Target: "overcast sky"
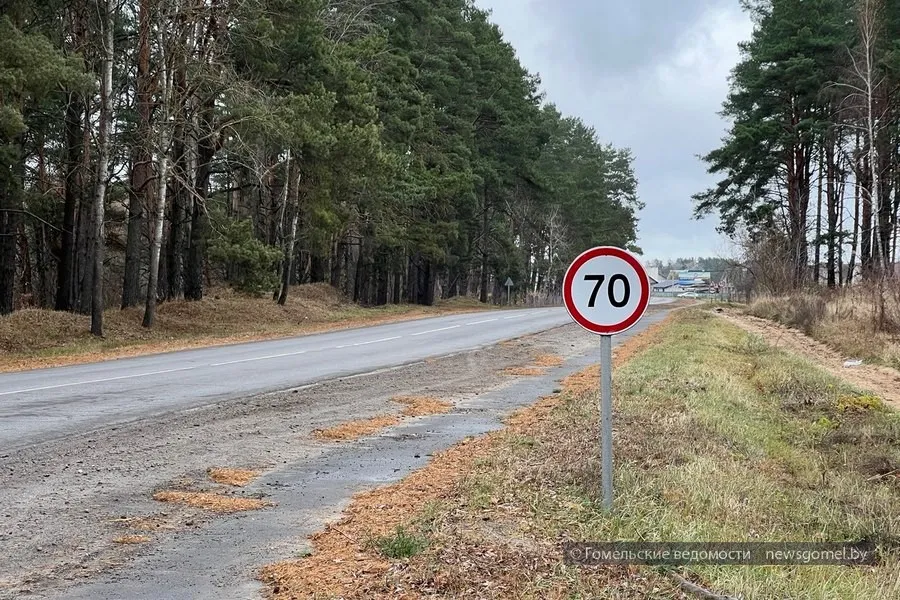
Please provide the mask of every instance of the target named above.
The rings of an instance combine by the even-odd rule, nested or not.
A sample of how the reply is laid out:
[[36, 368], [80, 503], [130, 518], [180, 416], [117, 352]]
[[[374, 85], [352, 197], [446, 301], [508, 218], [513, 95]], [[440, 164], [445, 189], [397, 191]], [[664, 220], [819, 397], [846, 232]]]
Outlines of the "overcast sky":
[[633, 149], [640, 195], [646, 206], [640, 217], [639, 245], [648, 259], [719, 255], [727, 251], [727, 245], [715, 231], [716, 220], [693, 221], [691, 195], [709, 187], [715, 180], [706, 174], [705, 165], [695, 157], [717, 147], [727, 124], [717, 115], [727, 92], [727, 77], [738, 59], [737, 43], [749, 37], [753, 27], [736, 0], [475, 0], [480, 7], [491, 10], [493, 19], [516, 49], [525, 68], [540, 75], [546, 95], [564, 114], [577, 116], [596, 128], [602, 141]]

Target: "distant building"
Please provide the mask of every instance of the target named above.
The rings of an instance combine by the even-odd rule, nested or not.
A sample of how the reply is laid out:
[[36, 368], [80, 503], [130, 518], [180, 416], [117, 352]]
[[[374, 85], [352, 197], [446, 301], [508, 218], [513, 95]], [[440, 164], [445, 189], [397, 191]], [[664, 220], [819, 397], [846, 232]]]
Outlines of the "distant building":
[[708, 271], [703, 271], [686, 269], [684, 270], [674, 270], [670, 272], [668, 280], [677, 282], [671, 291], [709, 291], [712, 280], [712, 273]]
[[662, 280], [651, 284], [652, 286], [652, 291], [656, 293], [669, 293], [673, 292], [682, 291], [678, 284], [677, 280]]

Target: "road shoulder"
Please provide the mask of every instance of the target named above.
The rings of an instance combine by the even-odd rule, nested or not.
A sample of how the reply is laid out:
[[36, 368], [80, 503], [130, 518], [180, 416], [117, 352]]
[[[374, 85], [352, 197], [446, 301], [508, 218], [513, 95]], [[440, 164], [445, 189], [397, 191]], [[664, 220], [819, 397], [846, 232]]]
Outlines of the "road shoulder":
[[[341, 597], [345, 599], [470, 598], [684, 598], [687, 589], [752, 598], [811, 598], [862, 597], [887, 600], [899, 597], [896, 506], [900, 500], [900, 427], [899, 416], [866, 391], [836, 378], [803, 357], [780, 348], [702, 310], [680, 311], [631, 351], [626, 343], [616, 373], [616, 511], [611, 518], [600, 508], [596, 426], [596, 368], [567, 378], [559, 390], [507, 420], [506, 428], [438, 454], [432, 465], [393, 485], [358, 495], [339, 519], [314, 536], [311, 556], [269, 566], [260, 574], [273, 598]], [[720, 542], [762, 541], [843, 542], [863, 539], [873, 542], [883, 550], [877, 565], [865, 568], [799, 565], [772, 567], [699, 565], [666, 569], [628, 565], [575, 566], [564, 563], [560, 544], [569, 541], [650, 540]]]

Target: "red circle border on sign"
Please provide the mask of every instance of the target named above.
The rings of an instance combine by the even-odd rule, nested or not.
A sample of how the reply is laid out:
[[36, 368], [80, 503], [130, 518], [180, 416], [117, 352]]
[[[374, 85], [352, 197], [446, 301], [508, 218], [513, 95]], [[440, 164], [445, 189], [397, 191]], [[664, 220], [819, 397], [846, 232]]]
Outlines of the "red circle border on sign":
[[[650, 294], [650, 286], [646, 271], [637, 259], [630, 253], [620, 248], [607, 246], [593, 248], [584, 252], [575, 259], [567, 271], [564, 278], [564, 301], [566, 308], [570, 315], [580, 326], [593, 333], [604, 335], [612, 335], [626, 331], [636, 324], [643, 316], [649, 304]], [[628, 318], [617, 324], [606, 326], [598, 325], [590, 321], [581, 314], [575, 306], [572, 294], [572, 290], [575, 274], [587, 261], [600, 256], [614, 256], [627, 262], [642, 278], [641, 295], [637, 308]]]

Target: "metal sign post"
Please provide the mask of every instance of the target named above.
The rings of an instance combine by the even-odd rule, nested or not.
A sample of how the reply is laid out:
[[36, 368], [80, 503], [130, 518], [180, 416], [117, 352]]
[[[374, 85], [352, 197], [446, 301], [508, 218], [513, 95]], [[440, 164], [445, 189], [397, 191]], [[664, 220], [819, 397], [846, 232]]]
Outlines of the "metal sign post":
[[601, 352], [600, 358], [601, 362], [600, 369], [601, 376], [600, 387], [601, 442], [601, 479], [603, 495], [603, 507], [607, 512], [612, 510], [613, 499], [612, 422], [612, 335], [602, 335], [600, 340]]
[[613, 484], [612, 377], [612, 335], [623, 332], [636, 324], [642, 317], [649, 303], [650, 291], [649, 277], [637, 258], [625, 250], [613, 247], [598, 247], [587, 251], [577, 257], [565, 274], [563, 288], [565, 305], [572, 319], [588, 331], [600, 335], [600, 430], [602, 506], [607, 511], [611, 511], [613, 506]]
[[507, 304], [510, 305], [511, 303], [511, 288], [514, 284], [512, 278], [508, 277], [505, 284], [507, 288]]

